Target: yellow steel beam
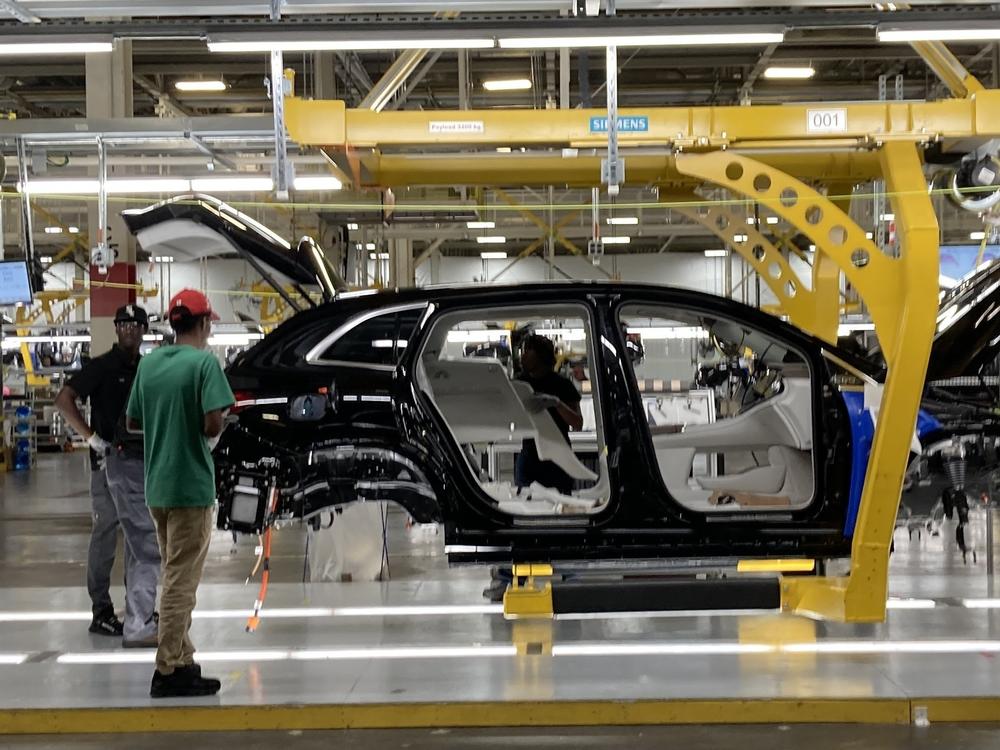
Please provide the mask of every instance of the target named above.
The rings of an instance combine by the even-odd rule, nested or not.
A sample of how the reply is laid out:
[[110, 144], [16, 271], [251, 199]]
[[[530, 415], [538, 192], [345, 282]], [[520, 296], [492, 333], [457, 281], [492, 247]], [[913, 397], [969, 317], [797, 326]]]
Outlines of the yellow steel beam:
[[[621, 114], [646, 116], [649, 128], [643, 133], [620, 132], [620, 143], [628, 162], [628, 184], [664, 183], [678, 178], [670, 153], [656, 149], [699, 150], [738, 149], [792, 175], [812, 179], [862, 181], [878, 176], [878, 159], [872, 148], [879, 141], [898, 139], [924, 143], [940, 139], [986, 139], [1000, 135], [1000, 91], [980, 91], [975, 97], [934, 102], [885, 102], [841, 105], [805, 104], [776, 106], [624, 109]], [[340, 101], [314, 101], [290, 97], [286, 102], [286, 121], [290, 134], [300, 145], [317, 145], [350, 153], [364, 165], [369, 178], [357, 187], [414, 185], [561, 184], [576, 187], [600, 184], [600, 153], [546, 155], [453, 153], [456, 147], [517, 146], [558, 149], [569, 147], [602, 149], [607, 135], [589, 132], [590, 117], [601, 114], [600, 110], [493, 110], [376, 112], [348, 109]], [[817, 132], [813, 122], [819, 110], [839, 112], [834, 133]], [[414, 155], [380, 152], [404, 147], [441, 148], [443, 153]]]
[[[901, 490], [903, 473], [920, 399], [935, 324], [936, 306], [926, 302], [936, 298], [938, 269], [936, 220], [927, 190], [914, 187], [926, 185], [916, 145], [899, 141], [883, 144], [880, 154], [889, 195], [892, 199], [903, 252], [898, 258], [885, 255], [843, 211], [816, 190], [762, 163], [735, 154], [723, 152], [677, 156], [678, 170], [768, 206], [831, 258], [867, 303], [889, 368], [853, 541], [850, 575], [845, 578], [785, 578], [782, 584], [783, 607], [799, 611], [812, 611], [831, 618], [855, 621], [878, 621], [884, 618], [889, 547]], [[779, 283], [784, 283], [784, 270], [776, 261], [773, 266], [764, 251], [769, 274]]]
[[953, 53], [942, 42], [930, 41], [910, 42], [913, 48], [948, 88], [952, 95], [956, 97], [967, 97], [983, 92], [985, 88], [980, 81], [967, 70]]
[[[560, 221], [559, 227], [548, 223], [503, 190], [498, 188], [495, 191], [500, 198], [510, 206], [518, 208], [518, 212], [538, 227], [547, 235], [552, 234], [554, 240], [574, 254], [579, 255], [584, 253], [577, 245], [565, 237], [558, 229], [569, 221], [564, 216]], [[569, 217], [570, 221], [580, 212], [575, 210]]]
[[[851, 141], [867, 144], [874, 138], [926, 142], [936, 137], [951, 138], [992, 137], [1000, 133], [1000, 91], [981, 91], [975, 98], [925, 102], [887, 102], [855, 103], [834, 107], [827, 104], [654, 108], [624, 108], [619, 115], [647, 117], [648, 128], [641, 132], [619, 132], [622, 149], [643, 145], [703, 149], [783, 142]], [[606, 143], [606, 133], [590, 132], [590, 118], [606, 114], [599, 109], [551, 110], [372, 111], [346, 108], [342, 101], [303, 100], [294, 96], [286, 98], [286, 123], [291, 137], [300, 144], [342, 148], [423, 146], [448, 148], [479, 145], [603, 147]], [[842, 121], [820, 133], [811, 120], [818, 110], [842, 109]]]
[[[64, 245], [53, 257], [52, 263], [58, 263], [73, 256], [76, 250], [86, 251], [86, 246], [82, 239], [83, 235], [73, 235], [71, 240]], [[33, 211], [47, 220], [52, 225], [58, 226], [69, 235], [69, 226], [60, 219], [59, 216], [53, 213], [36, 203], [32, 203], [31, 207]]]
[[[409, 186], [449, 186], [458, 184], [472, 186], [521, 185], [550, 185], [554, 183], [571, 187], [589, 187], [600, 184], [601, 156], [574, 156], [472, 154], [408, 155], [369, 153], [360, 157], [370, 180], [358, 182], [358, 187]], [[769, 153], [760, 156], [761, 160], [792, 175], [807, 179], [835, 178], [863, 182], [876, 178], [880, 175], [877, 154], [869, 150], [834, 152], [801, 150], [788, 153]], [[675, 170], [673, 157], [667, 155], [627, 155], [627, 183], [637, 185], [682, 183], [694, 186]]]
[[851, 568], [848, 578], [788, 578], [783, 580], [783, 603], [791, 608], [854, 621], [879, 621], [884, 618], [887, 587], [888, 558], [908, 451], [920, 401], [938, 307], [927, 302], [936, 299], [938, 288], [938, 226], [928, 192], [913, 190], [913, 186], [925, 184], [919, 156], [913, 144], [886, 143], [881, 152], [886, 182], [896, 219], [901, 251], [900, 258], [890, 259], [878, 252], [879, 263], [862, 266], [852, 280], [868, 305], [889, 366], [852, 545]]
[[[827, 317], [819, 315], [823, 307], [816, 297], [815, 291], [802, 282], [785, 258], [774, 245], [756, 226], [746, 224], [747, 210], [737, 203], [727, 207], [702, 203], [696, 207], [676, 207], [672, 208], [712, 232], [734, 252], [738, 254], [750, 265], [779, 301], [779, 310], [795, 325], [831, 343], [836, 343], [839, 305], [837, 296], [832, 299], [832, 330]], [[661, 197], [671, 202], [679, 196], [661, 193]], [[747, 241], [737, 242], [735, 238], [737, 234], [747, 236]]]

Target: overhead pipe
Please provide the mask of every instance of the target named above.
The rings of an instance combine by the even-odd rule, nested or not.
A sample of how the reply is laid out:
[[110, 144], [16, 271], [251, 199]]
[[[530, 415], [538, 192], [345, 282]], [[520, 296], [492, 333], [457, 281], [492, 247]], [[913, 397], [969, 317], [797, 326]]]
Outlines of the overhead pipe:
[[404, 50], [383, 76], [373, 87], [363, 99], [359, 105], [359, 109], [369, 109], [376, 112], [381, 112], [410, 76], [418, 67], [428, 53], [427, 49]]

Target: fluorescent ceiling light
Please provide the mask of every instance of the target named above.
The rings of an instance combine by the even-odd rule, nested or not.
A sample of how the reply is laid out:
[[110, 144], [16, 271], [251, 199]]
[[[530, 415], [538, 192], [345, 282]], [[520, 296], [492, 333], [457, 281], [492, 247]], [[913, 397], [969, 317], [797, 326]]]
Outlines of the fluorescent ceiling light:
[[[390, 256], [388, 252], [382, 252], [380, 253], [370, 253], [369, 258], [372, 260], [388, 260]], [[374, 247], [373, 243], [369, 249]]]
[[482, 86], [485, 90], [493, 92], [502, 91], [517, 91], [528, 90], [532, 88], [532, 84], [530, 80], [525, 78], [518, 78], [516, 79], [499, 79], [484, 81]]
[[1000, 26], [993, 26], [958, 28], [943, 28], [939, 26], [885, 28], [880, 26], [877, 31], [878, 41], [883, 42], [946, 41], [983, 41], [1000, 40]]
[[869, 239], [874, 239], [874, 233], [872, 232], [866, 232], [866, 237]]
[[810, 66], [794, 67], [796, 66], [781, 66], [777, 65], [768, 67], [764, 73], [764, 78], [769, 79], [792, 79], [799, 80], [812, 78], [815, 74], [815, 70]]
[[62, 227], [56, 226], [49, 226], [44, 228], [44, 232], [47, 234], [62, 234], [63, 232]]
[[838, 327], [838, 336], [846, 336], [856, 331], [874, 331], [875, 329], [874, 323], [868, 323], [860, 322], [858, 323], [850, 323], [840, 324]]
[[707, 258], [720, 257], [725, 257], [729, 255], [729, 251], [724, 249], [712, 249], [710, 250], [705, 250], [703, 255]]
[[430, 49], [445, 50], [468, 49], [489, 49], [495, 47], [493, 37], [448, 37], [404, 38], [355, 34], [350, 36], [314, 38], [301, 38], [300, 33], [293, 36], [279, 34], [261, 35], [234, 34], [229, 37], [210, 38], [207, 47], [212, 52], [260, 52], [283, 51], [287, 52], [328, 51], [368, 51]]
[[639, 221], [638, 217], [624, 216], [619, 217], [608, 217], [605, 222], [610, 225], [637, 225]]
[[228, 345], [247, 345], [252, 341], [257, 341], [263, 339], [263, 334], [257, 333], [220, 333], [211, 335], [208, 340], [209, 345], [225, 346]]
[[40, 262], [44, 264], [50, 264], [54, 261], [52, 256], [41, 256], [40, 258]]
[[496, 150], [497, 153], [510, 153], [512, 152], [512, 148], [508, 146], [504, 147], [497, 147]]
[[739, 243], [745, 243], [748, 239], [748, 235], [744, 234], [735, 234], [733, 238], [734, 242]]
[[700, 339], [709, 337], [709, 332], [701, 327], [695, 326], [641, 327], [630, 327], [626, 330], [629, 333], [639, 334], [644, 340], [683, 339]]
[[359, 225], [356, 223], [348, 223], [346, 228], [350, 231], [356, 231], [359, 229]]
[[766, 223], [771, 225], [775, 225], [779, 223], [779, 217], [775, 216], [768, 216], [766, 219]]
[[962, 599], [963, 606], [970, 609], [996, 609], [1000, 608], [1000, 599], [992, 598], [987, 598], [983, 599]]
[[370, 242], [365, 244], [365, 249], [371, 251], [376, 250], [376, 243]]
[[815, 253], [817, 248], [815, 244], [810, 244], [808, 247], [808, 252]]
[[754, 217], [748, 217], [745, 222], [749, 225], [754, 225], [757, 223], [757, 219]]
[[[107, 180], [106, 187], [108, 194], [176, 194], [188, 192], [270, 192], [273, 188], [273, 181], [268, 177], [239, 177], [169, 178], [132, 178]], [[35, 195], [96, 195], [99, 191], [99, 181], [94, 179], [62, 179], [58, 180], [33, 180], [27, 183], [27, 193]], [[296, 179], [295, 188], [301, 190], [333, 190], [341, 187], [340, 181], [333, 177], [323, 176], [319, 177], [301, 177]], [[23, 186], [19, 184], [17, 189], [23, 192]]]
[[643, 643], [595, 643], [557, 644], [552, 646], [552, 656], [617, 656], [640, 655], [718, 655], [771, 653], [775, 651], [775, 645], [763, 644], [723, 642], [665, 643]]
[[151, 259], [156, 263], [170, 263], [174, 262], [174, 256], [155, 256]]
[[495, 229], [495, 221], [467, 221], [466, 224], [468, 229]]
[[149, 194], [172, 193], [182, 193], [190, 191], [191, 183], [188, 179], [174, 178], [158, 178], [156, 179], [124, 179], [108, 180], [106, 184], [108, 194]]
[[174, 86], [176, 90], [184, 92], [219, 92], [224, 91], [228, 88], [224, 81], [220, 80], [183, 80], [175, 82]]
[[513, 657], [518, 653], [515, 645], [490, 645], [488, 646], [430, 646], [353, 648], [331, 649], [305, 649], [291, 652], [291, 659], [296, 660], [342, 660], [371, 659], [375, 660], [402, 659], [470, 658], [483, 657]]
[[112, 41], [94, 41], [90, 42], [82, 41], [77, 37], [77, 41], [32, 42], [16, 41], [6, 41], [11, 37], [7, 37], [0, 41], [0, 56], [45, 55], [66, 55], [73, 54], [106, 53], [112, 52]]
[[37, 195], [44, 194], [67, 195], [76, 195], [97, 194], [99, 190], [99, 181], [84, 179], [65, 179], [61, 180], [32, 180], [27, 183], [27, 188], [25, 192], [23, 183], [18, 183], [18, 191]]
[[780, 44], [784, 38], [784, 32], [775, 30], [727, 33], [709, 29], [693, 30], [685, 32], [665, 33], [651, 32], [637, 28], [633, 31], [623, 32], [618, 31], [601, 34], [584, 34], [571, 29], [563, 33], [546, 36], [502, 37], [498, 39], [499, 48], [508, 49], [567, 48], [605, 47], [609, 46], [628, 47], [700, 46], [753, 45]]
[[195, 192], [270, 192], [273, 188], [273, 182], [270, 177], [209, 177], [191, 179], [191, 189]]
[[28, 658], [30, 654], [22, 653], [5, 653], [0, 655], [0, 665], [19, 665], [24, 663]]
[[602, 240], [604, 245], [627, 244], [631, 243], [631, 236], [609, 236], [607, 237], [603, 237]]
[[498, 251], [492, 252], [486, 251], [488, 252], [481, 252], [479, 256], [483, 259], [507, 259], [507, 253], [502, 251]]
[[480, 236], [476, 238], [478, 244], [502, 244], [506, 242], [506, 236]]
[[880, 221], [884, 221], [889, 222], [894, 221], [895, 218], [894, 213], [881, 213], [879, 219]]
[[295, 190], [306, 191], [313, 190], [317, 191], [326, 190], [340, 190], [342, 187], [342, 182], [335, 177], [328, 175], [322, 175], [318, 176], [303, 176], [295, 177], [293, 185]]
[[969, 238], [972, 240], [981, 240], [985, 239], [986, 235], [985, 231], [974, 231], [970, 233]]
[[71, 234], [76, 234], [80, 231], [78, 227], [74, 226], [70, 226], [67, 231]]
[[980, 640], [931, 640], [885, 641], [846, 640], [780, 644], [779, 648], [783, 653], [811, 654], [870, 654], [893, 653], [911, 654], [954, 653], [995, 653], [1000, 650], [1000, 641]]
[[932, 609], [936, 608], [936, 602], [932, 599], [920, 599], [916, 598], [910, 599], [903, 599], [889, 598], [886, 604], [887, 609], [896, 610], [903, 610]]

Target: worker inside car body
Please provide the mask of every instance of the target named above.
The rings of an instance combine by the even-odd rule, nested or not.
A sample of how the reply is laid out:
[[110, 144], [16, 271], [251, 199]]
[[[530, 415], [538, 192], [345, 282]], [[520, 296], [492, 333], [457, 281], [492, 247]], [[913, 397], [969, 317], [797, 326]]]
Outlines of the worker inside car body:
[[[124, 647], [155, 647], [157, 643], [156, 591], [161, 563], [155, 528], [145, 501], [142, 436], [130, 435], [125, 428], [125, 408], [140, 359], [139, 350], [148, 326], [148, 316], [143, 308], [131, 303], [118, 309], [114, 319], [117, 342], [109, 351], [93, 359], [67, 382], [56, 397], [55, 405], [74, 429], [87, 440], [90, 447], [93, 524], [88, 554], [87, 582], [93, 610], [90, 632], [110, 636], [124, 636]], [[126, 592], [126, 615], [124, 624], [118, 620], [110, 595], [111, 570], [115, 559], [119, 524], [123, 530]], [[89, 425], [77, 406], [77, 399], [90, 401], [92, 413]]]
[[[580, 408], [581, 396], [570, 380], [556, 372], [556, 357], [554, 344], [547, 337], [533, 334], [523, 340], [520, 357], [521, 370], [516, 379], [530, 385], [535, 393], [524, 403], [528, 411], [537, 414], [547, 410], [568, 444], [570, 430], [580, 430], [584, 424]], [[515, 464], [515, 484], [519, 491], [535, 483], [567, 495], [573, 491], [573, 479], [554, 462], [540, 460], [534, 439], [525, 439]], [[492, 601], [502, 601], [504, 592], [512, 580], [512, 572], [506, 565], [491, 568], [491, 583], [483, 592], [483, 596]]]
[[218, 320], [207, 297], [199, 291], [185, 288], [171, 299], [167, 315], [176, 337], [176, 345], [161, 347], [142, 360], [127, 407], [128, 428], [142, 431], [145, 439], [147, 501], [155, 521], [163, 563], [159, 645], [150, 690], [151, 697], [205, 696], [219, 692], [221, 681], [202, 676], [189, 634], [197, 592], [209, 546], [216, 493], [212, 449], [224, 427], [224, 413], [235, 401], [219, 362], [207, 348], [213, 320]]
[[[568, 444], [570, 430], [581, 430], [583, 419], [580, 409], [581, 396], [570, 380], [555, 371], [556, 361], [555, 349], [551, 340], [543, 336], [534, 334], [527, 337], [522, 344], [521, 357], [521, 371], [517, 379], [531, 386], [535, 394], [526, 403], [527, 409], [535, 414], [546, 409]], [[515, 465], [515, 483], [519, 490], [530, 485], [534, 482], [568, 495], [573, 490], [573, 480], [567, 473], [553, 462], [540, 460], [534, 439], [525, 439]]]

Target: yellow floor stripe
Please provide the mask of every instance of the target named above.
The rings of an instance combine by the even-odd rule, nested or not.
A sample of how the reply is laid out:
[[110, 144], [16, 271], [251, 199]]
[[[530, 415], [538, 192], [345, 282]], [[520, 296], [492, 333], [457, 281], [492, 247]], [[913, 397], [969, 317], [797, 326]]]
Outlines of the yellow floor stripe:
[[910, 701], [914, 710], [923, 707], [927, 709], [927, 717], [932, 723], [937, 722], [1000, 722], [1000, 698], [994, 697], [962, 697], [960, 698], [940, 698], [914, 699]]
[[374, 728], [568, 726], [761, 723], [910, 723], [911, 703], [904, 699], [872, 699], [816, 700], [776, 699], [772, 700], [686, 700], [427, 703], [361, 705], [239, 706], [81, 709], [17, 709], [0, 711], [0, 734], [75, 733], [103, 733]]

